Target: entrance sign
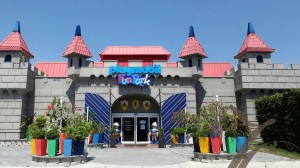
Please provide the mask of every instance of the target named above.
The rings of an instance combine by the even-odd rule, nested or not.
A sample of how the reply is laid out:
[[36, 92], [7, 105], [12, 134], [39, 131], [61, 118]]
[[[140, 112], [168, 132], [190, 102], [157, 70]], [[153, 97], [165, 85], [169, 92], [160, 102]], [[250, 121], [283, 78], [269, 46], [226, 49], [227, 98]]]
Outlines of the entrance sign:
[[153, 66], [149, 65], [146, 67], [122, 67], [117, 65], [115, 66], [111, 66], [109, 69], [109, 75], [117, 74], [117, 78], [118, 84], [123, 85], [127, 85], [146, 86], [150, 86], [151, 79], [150, 81], [149, 77], [150, 75], [148, 74], [159, 74], [161, 73], [161, 69], [160, 65], [155, 65]]
[[131, 76], [133, 74], [159, 74], [161, 73], [161, 69], [160, 65], [153, 65], [155, 66], [148, 65], [148, 67], [122, 67], [117, 65], [115, 66], [111, 66], [109, 69], [109, 75], [116, 74], [126, 74], [127, 76]]

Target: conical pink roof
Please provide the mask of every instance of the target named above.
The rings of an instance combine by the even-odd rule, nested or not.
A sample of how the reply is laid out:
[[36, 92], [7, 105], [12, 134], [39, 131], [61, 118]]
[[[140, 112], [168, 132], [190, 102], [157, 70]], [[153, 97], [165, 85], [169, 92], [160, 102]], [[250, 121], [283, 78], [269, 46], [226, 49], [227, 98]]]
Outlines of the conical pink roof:
[[69, 45], [66, 49], [63, 54], [64, 57], [68, 57], [69, 56], [72, 54], [76, 54], [88, 57], [92, 57], [92, 56], [83, 39], [82, 40], [80, 28], [81, 27], [77, 26], [75, 36], [72, 40]]
[[270, 48], [255, 32], [251, 22], [248, 25], [248, 31], [247, 36], [241, 48], [240, 47], [239, 53], [233, 58], [237, 58], [243, 55], [248, 52], [267, 52], [271, 53], [275, 51], [275, 49]]
[[21, 51], [27, 54], [29, 57], [34, 58], [34, 57], [30, 52], [20, 32], [20, 25], [19, 21], [17, 21], [16, 26], [16, 28], [14, 28], [13, 32], [10, 33], [0, 44], [0, 51]]
[[207, 55], [201, 45], [197, 40], [195, 37], [193, 27], [191, 26], [190, 28], [189, 37], [183, 47], [179, 55], [180, 59], [181, 58], [194, 54], [198, 54], [202, 56], [203, 58], [207, 58]]

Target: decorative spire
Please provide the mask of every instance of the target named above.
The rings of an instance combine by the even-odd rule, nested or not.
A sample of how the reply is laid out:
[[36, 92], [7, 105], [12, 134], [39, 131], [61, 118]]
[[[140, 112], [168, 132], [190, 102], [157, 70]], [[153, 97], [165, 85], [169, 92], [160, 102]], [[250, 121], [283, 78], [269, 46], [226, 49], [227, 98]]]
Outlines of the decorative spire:
[[189, 35], [189, 37], [195, 37], [193, 26], [190, 26]]
[[251, 22], [249, 22], [248, 25], [247, 35], [246, 39], [245, 39], [243, 44], [238, 53], [234, 58], [236, 59], [245, 54], [245, 53], [252, 52], [258, 52], [271, 53], [275, 51], [276, 50], [271, 48], [255, 33], [254, 28]]
[[81, 36], [81, 30], [80, 25], [77, 25], [76, 27], [75, 36]]
[[71, 55], [75, 54], [87, 57], [92, 57], [92, 56], [84, 41], [81, 36], [81, 29], [79, 25], [76, 26], [75, 36], [70, 43], [66, 49], [63, 54], [64, 57], [73, 56]]
[[195, 37], [193, 26], [190, 26], [189, 33], [189, 37], [183, 47], [179, 55], [179, 58], [183, 58], [187, 56], [194, 55], [192, 54], [197, 54], [201, 56], [203, 58], [207, 58], [207, 55], [203, 49], [201, 45], [197, 40]]
[[251, 33], [255, 33], [255, 32], [252, 22], [249, 22], [248, 25], [247, 35], [249, 35]]
[[20, 30], [20, 21], [16, 21], [15, 26], [13, 30], [13, 32], [16, 32], [21, 33]]

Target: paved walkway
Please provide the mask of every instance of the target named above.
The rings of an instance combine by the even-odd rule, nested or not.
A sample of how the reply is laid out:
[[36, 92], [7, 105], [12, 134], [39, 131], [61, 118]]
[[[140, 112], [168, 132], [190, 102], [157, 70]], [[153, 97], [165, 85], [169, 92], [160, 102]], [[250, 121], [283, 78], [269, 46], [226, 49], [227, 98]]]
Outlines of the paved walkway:
[[[159, 148], [155, 149], [151, 148], [106, 148], [102, 149], [89, 149], [89, 159], [88, 163], [70, 166], [76, 168], [82, 168], [86, 167], [91, 168], [120, 168], [118, 167], [127, 168], [152, 168], [156, 167], [167, 168], [193, 168], [206, 167], [210, 168], [224, 167], [228, 167], [231, 161], [227, 160], [210, 161], [200, 162], [192, 161], [193, 155], [192, 148], [165, 148], [163, 149]], [[30, 147], [0, 147], [0, 167], [42, 167], [47, 166], [44, 164], [37, 164], [31, 161]], [[253, 158], [248, 166], [249, 167], [257, 168], [262, 167], [276, 167], [280, 168], [287, 167], [299, 167], [300, 161], [297, 161], [290, 159], [269, 154], [262, 153], [258, 152]], [[56, 167], [54, 168], [63, 167], [56, 164], [48, 164], [47, 167]]]

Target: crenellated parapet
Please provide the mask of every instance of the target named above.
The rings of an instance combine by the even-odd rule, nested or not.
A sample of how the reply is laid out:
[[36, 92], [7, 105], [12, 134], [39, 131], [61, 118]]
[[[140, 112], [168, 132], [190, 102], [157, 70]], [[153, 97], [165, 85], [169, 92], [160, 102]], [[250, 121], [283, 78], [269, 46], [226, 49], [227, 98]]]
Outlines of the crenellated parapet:
[[245, 89], [251, 89], [249, 90], [257, 89], [261, 90], [263, 89], [274, 90], [278, 90], [294, 88], [300, 88], [300, 73], [298, 64], [292, 64], [288, 67], [284, 64], [275, 64], [253, 63], [241, 63], [235, 68], [225, 73], [229, 76], [234, 75], [235, 91], [239, 91]]

